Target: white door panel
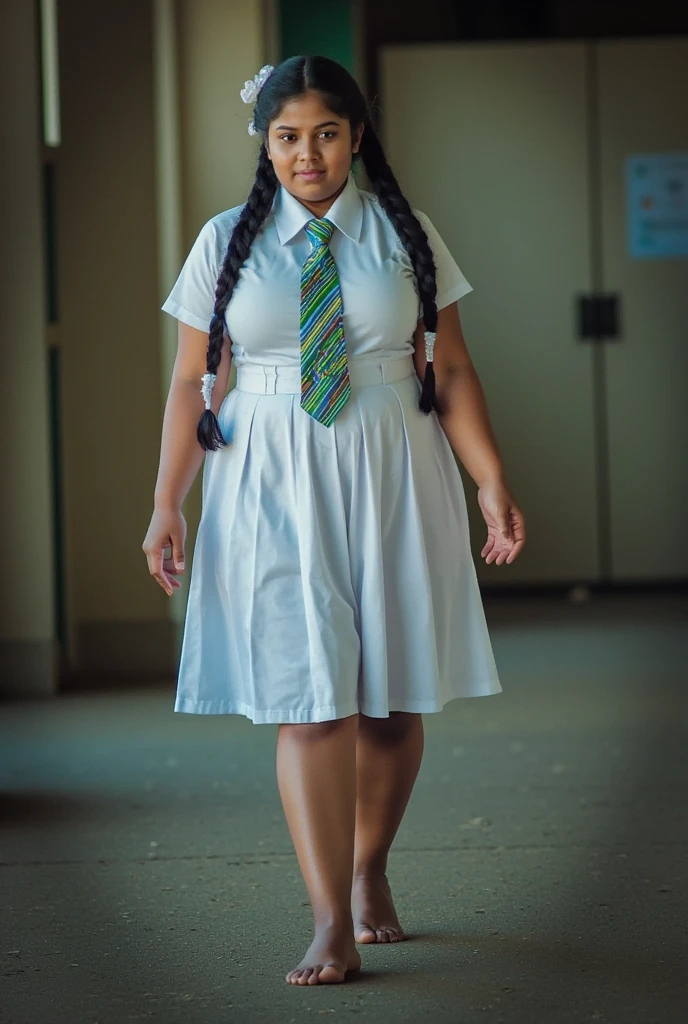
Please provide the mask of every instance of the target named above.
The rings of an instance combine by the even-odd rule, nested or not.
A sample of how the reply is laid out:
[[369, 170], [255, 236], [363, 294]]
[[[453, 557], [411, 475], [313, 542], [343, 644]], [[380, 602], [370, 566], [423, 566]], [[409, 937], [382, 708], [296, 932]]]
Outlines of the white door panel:
[[485, 390], [490, 413], [511, 486], [527, 518], [528, 544], [513, 566], [487, 566], [479, 556], [487, 531], [475, 499], [475, 486], [461, 466], [469, 504], [472, 546], [480, 581], [495, 584], [597, 579], [599, 573], [593, 404], [592, 347], [577, 340], [574, 295], [591, 289], [585, 71], [585, 47], [580, 43], [388, 46], [381, 50], [382, 136], [392, 167], [411, 204], [429, 215], [475, 290], [458, 303], [470, 353]]
[[[688, 258], [631, 259], [628, 243], [625, 179], [626, 158], [632, 154], [688, 152], [688, 38], [609, 41], [599, 44], [599, 135], [602, 200], [602, 248], [604, 288], [621, 294], [621, 338], [606, 345], [612, 556], [613, 577], [617, 580], [685, 578], [688, 573], [688, 547], [684, 541], [688, 495], [688, 462], [685, 451], [688, 434]], [[684, 208], [688, 217], [688, 197], [685, 193]]]

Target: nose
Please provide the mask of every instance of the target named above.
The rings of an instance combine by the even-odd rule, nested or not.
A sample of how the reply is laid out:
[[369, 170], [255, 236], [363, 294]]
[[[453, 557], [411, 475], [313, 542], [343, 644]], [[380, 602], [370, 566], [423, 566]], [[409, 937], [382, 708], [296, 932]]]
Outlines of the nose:
[[310, 165], [313, 160], [318, 158], [319, 154], [319, 149], [318, 140], [304, 135], [300, 149], [300, 155], [302, 160], [306, 165]]

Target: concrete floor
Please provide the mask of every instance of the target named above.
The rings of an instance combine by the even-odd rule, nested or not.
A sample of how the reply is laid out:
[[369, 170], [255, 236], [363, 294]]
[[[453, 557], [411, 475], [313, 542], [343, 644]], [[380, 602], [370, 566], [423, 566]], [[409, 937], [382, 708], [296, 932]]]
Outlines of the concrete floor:
[[688, 796], [686, 683], [688, 598], [635, 596], [571, 605], [563, 599], [485, 602], [504, 694], [451, 702], [440, 715], [425, 715], [426, 751], [420, 775], [390, 858], [389, 878], [408, 940], [400, 944], [360, 947], [364, 966], [359, 978], [339, 986], [291, 987], [283, 979], [310, 942], [310, 911], [279, 801], [274, 772], [275, 725], [256, 726], [237, 716], [199, 717], [173, 713], [173, 684], [74, 694], [43, 702], [8, 702], [0, 706], [0, 877], [2, 881], [0, 1020], [5, 1024], [108, 1024], [135, 1021], [194, 1024], [362, 1019], [384, 1022], [602, 1022], [672, 1024], [686, 1019]]

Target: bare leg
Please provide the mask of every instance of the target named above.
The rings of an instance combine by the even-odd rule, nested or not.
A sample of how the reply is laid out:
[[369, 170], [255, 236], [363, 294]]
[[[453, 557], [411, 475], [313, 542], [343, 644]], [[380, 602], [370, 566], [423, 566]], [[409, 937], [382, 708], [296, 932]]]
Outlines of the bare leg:
[[408, 803], [421, 763], [424, 746], [423, 722], [420, 714], [392, 712], [389, 718], [373, 718], [360, 714], [357, 742], [357, 792], [354, 870], [351, 897], [355, 939], [363, 943], [398, 941], [404, 937], [394, 906], [386, 874], [388, 853]]
[[299, 965], [286, 975], [286, 982], [299, 985], [343, 982], [347, 971], [360, 969], [361, 961], [355, 944], [350, 904], [353, 863], [356, 791], [356, 743], [358, 714], [346, 718], [322, 723], [281, 724], [278, 731], [277, 752], [277, 780], [287, 822], [313, 911], [315, 930], [314, 939]]

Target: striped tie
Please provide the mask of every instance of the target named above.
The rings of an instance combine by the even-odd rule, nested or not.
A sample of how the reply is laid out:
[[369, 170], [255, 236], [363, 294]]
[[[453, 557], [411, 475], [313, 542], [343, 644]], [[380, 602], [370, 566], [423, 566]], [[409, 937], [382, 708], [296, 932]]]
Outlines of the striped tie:
[[300, 338], [301, 352], [301, 408], [329, 428], [351, 394], [343, 327], [343, 307], [336, 264], [328, 245], [335, 225], [323, 218], [310, 220], [304, 227], [313, 247], [301, 268]]

